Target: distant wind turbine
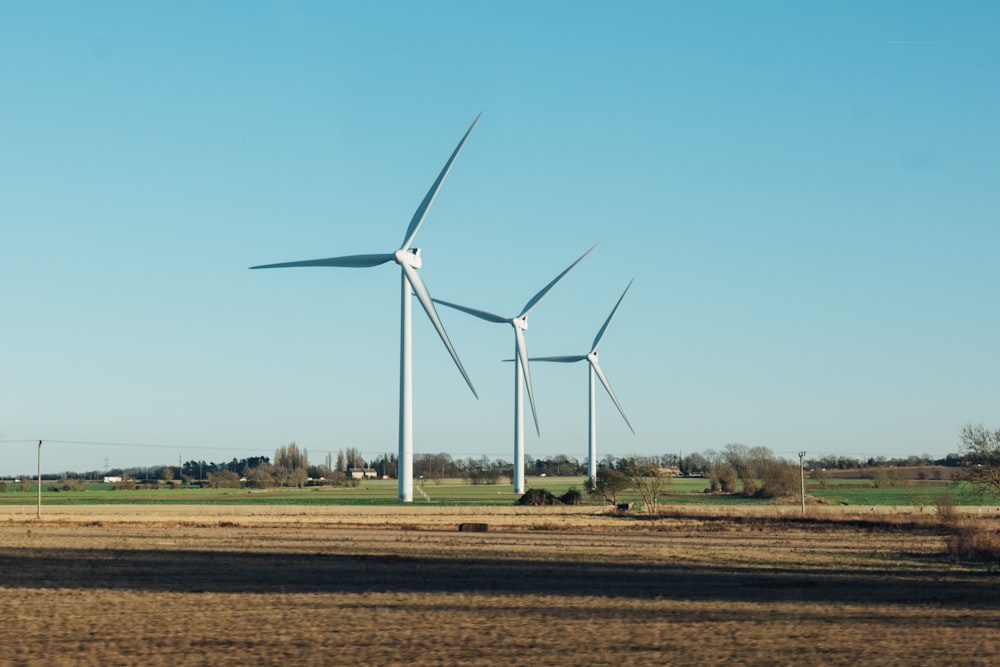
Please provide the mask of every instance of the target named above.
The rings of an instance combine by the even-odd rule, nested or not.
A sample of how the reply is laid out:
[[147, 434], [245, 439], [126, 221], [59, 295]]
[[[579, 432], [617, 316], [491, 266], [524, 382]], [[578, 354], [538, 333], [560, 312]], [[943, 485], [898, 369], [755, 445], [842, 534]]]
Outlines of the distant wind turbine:
[[489, 322], [512, 325], [515, 333], [514, 418], [515, 441], [514, 446], [514, 492], [520, 494], [525, 493], [524, 468], [523, 384], [526, 387], [537, 433], [540, 434], [529, 369], [529, 360], [524, 332], [528, 329], [527, 316], [559, 281], [598, 245], [595, 244], [528, 301], [517, 316], [505, 317], [486, 311], [476, 309], [437, 299], [432, 300], [437, 303], [466, 313]]
[[601, 382], [633, 434], [634, 430], [624, 412], [622, 407], [614, 393], [606, 376], [598, 363], [598, 348], [616, 312], [632, 283], [633, 279], [629, 283], [594, 339], [589, 353], [582, 355], [539, 357], [531, 357], [530, 361], [538, 361], [564, 363], [573, 363], [587, 360], [589, 367], [589, 422], [588, 441], [589, 447], [588, 478], [592, 483], [596, 480], [597, 464], [597, 437], [596, 412], [595, 373]]
[[414, 214], [407, 229], [401, 246], [391, 253], [356, 255], [254, 266], [249, 268], [257, 269], [303, 267], [334, 267], [367, 268], [393, 261], [401, 267], [401, 325], [399, 431], [398, 474], [398, 498], [400, 502], [413, 502], [412, 465], [413, 448], [412, 389], [412, 334], [411, 293], [416, 295], [460, 372], [475, 396], [478, 395], [455, 350], [436, 311], [429, 293], [418, 271], [422, 264], [419, 248], [411, 248], [411, 244], [439, 190], [468, 137], [480, 118], [481, 112], [471, 124]]

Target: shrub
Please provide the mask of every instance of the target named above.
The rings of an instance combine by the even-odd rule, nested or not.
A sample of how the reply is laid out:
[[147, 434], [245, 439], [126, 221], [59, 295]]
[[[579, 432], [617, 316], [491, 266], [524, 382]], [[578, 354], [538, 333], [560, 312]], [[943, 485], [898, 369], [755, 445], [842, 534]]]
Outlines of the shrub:
[[530, 489], [515, 502], [519, 505], [537, 506], [561, 504], [561, 501], [551, 493], [543, 489]]
[[574, 488], [572, 488], [558, 498], [564, 505], [578, 505], [583, 504], [583, 496], [581, 492]]
[[85, 487], [85, 480], [81, 478], [73, 478], [64, 480], [64, 484], [70, 487], [71, 490], [78, 491], [83, 491]]
[[821, 489], [826, 489], [830, 488], [830, 476], [827, 470], [822, 468], [817, 468], [811, 471], [811, 478], [816, 481]]
[[75, 491], [82, 491], [84, 487], [82, 479], [72, 478], [74, 479], [62, 479], [58, 485], [48, 487], [49, 491], [57, 492], [64, 491], [62, 492]]
[[245, 470], [246, 486], [250, 488], [270, 488], [278, 485], [275, 466], [267, 463], [262, 464]]
[[767, 463], [761, 473], [761, 486], [757, 493], [760, 497], [775, 498], [797, 495], [800, 491], [800, 471], [799, 466], [787, 462], [775, 460]]
[[890, 467], [880, 467], [875, 469], [872, 475], [875, 488], [896, 488], [904, 486], [905, 481], [898, 469]]
[[948, 493], [939, 495], [936, 499], [936, 510], [937, 516], [942, 523], [951, 525], [956, 523], [958, 516], [956, 511], [954, 498]]
[[327, 484], [336, 487], [357, 487], [361, 481], [352, 477], [350, 479], [343, 471], [333, 471], [327, 478]]
[[241, 484], [239, 475], [232, 471], [228, 470], [221, 470], [217, 472], [208, 472], [207, 479], [210, 488], [240, 488]]
[[736, 469], [730, 465], [712, 465], [709, 471], [710, 488], [712, 492], [735, 493], [738, 477]]
[[1000, 562], [1000, 536], [994, 531], [969, 524], [957, 526], [955, 532], [947, 539], [947, 552], [952, 557], [970, 560], [992, 562]]
[[597, 500], [616, 505], [618, 495], [630, 486], [630, 479], [624, 472], [606, 467], [599, 467], [596, 474], [596, 480], [592, 483], [588, 479], [588, 493]]

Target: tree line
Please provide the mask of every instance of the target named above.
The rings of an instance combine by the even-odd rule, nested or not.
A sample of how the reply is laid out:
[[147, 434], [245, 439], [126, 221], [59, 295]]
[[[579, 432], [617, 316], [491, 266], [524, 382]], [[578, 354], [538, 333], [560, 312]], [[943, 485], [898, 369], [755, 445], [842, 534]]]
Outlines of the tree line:
[[[350, 447], [326, 454], [323, 464], [310, 464], [308, 451], [292, 442], [276, 449], [273, 459], [265, 456], [234, 458], [228, 462], [188, 461], [177, 466], [166, 465], [95, 471], [81, 474], [70, 471], [44, 479], [100, 479], [105, 476], [118, 476], [125, 479], [207, 484], [211, 486], [244, 486], [260, 488], [320, 484], [340, 485], [356, 483], [350, 471], [364, 468], [370, 476], [396, 478], [398, 467], [395, 453], [384, 453], [367, 462], [359, 449]], [[767, 447], [730, 444], [719, 450], [707, 450], [700, 453], [618, 457], [606, 454], [598, 464], [598, 479], [591, 485], [590, 492], [613, 503], [621, 489], [650, 485], [650, 480], [678, 475], [707, 477], [711, 491], [771, 497], [793, 494], [799, 479], [799, 463], [778, 457]], [[828, 470], [867, 469], [882, 471], [903, 467], [942, 466], [962, 469], [953, 478], [964, 479], [1000, 495], [1000, 429], [991, 430], [983, 426], [966, 425], [960, 433], [960, 451], [937, 460], [927, 455], [897, 458], [873, 457], [862, 459], [840, 456], [807, 457], [805, 467], [818, 477]], [[414, 454], [414, 477], [418, 483], [456, 477], [472, 484], [503, 484], [513, 478], [513, 464], [507, 460], [485, 457], [454, 458], [446, 452]], [[561, 455], [544, 458], [526, 457], [526, 473], [538, 476], [581, 476], [587, 473], [587, 461]]]
[[[355, 448], [340, 449], [335, 456], [327, 453], [323, 463], [310, 463], [307, 451], [292, 443], [277, 449], [274, 457], [254, 456], [223, 461], [190, 460], [176, 466], [166, 465], [143, 466], [43, 475], [47, 479], [100, 479], [106, 476], [120, 476], [134, 479], [193, 482], [207, 480], [208, 476], [229, 472], [241, 477], [273, 476], [279, 485], [297, 484], [306, 480], [330, 480], [351, 469], [372, 468], [379, 477], [396, 478], [397, 462], [395, 453], [381, 454], [369, 461]], [[472, 483], [497, 483], [512, 478], [513, 465], [509, 460], [480, 457], [454, 458], [448, 453], [414, 453], [414, 478], [433, 480], [448, 478], [466, 479]], [[736, 469], [738, 476], [748, 470], [745, 460], [751, 461], [763, 454], [774, 459], [770, 449], [731, 443], [720, 451], [710, 450], [683, 455], [669, 453], [646, 458], [665, 468], [674, 468], [683, 476], [708, 476], [724, 464]], [[806, 469], [814, 470], [874, 469], [900, 467], [933, 466], [961, 467], [966, 458], [956, 452], [938, 460], [927, 455], [889, 458], [878, 456], [863, 459], [832, 455], [805, 459]], [[538, 476], [581, 476], [587, 473], [587, 460], [560, 454], [545, 458], [525, 457], [526, 474]], [[606, 455], [599, 461], [599, 468], [615, 469], [635, 458]], [[736, 455], [748, 450], [752, 453]]]

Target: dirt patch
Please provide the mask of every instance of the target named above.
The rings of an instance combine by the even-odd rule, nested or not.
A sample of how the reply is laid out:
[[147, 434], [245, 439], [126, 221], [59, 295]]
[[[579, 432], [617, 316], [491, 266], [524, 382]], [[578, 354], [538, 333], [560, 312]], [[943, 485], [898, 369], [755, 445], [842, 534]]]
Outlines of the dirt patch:
[[[4, 664], [372, 664], [563, 664], [573, 655], [597, 665], [661, 665], [683, 648], [684, 661], [709, 664], [996, 664], [1000, 659], [1000, 575], [986, 566], [955, 560], [946, 554], [946, 536], [932, 519], [918, 515], [801, 517], [773, 512], [721, 517], [709, 510], [624, 518], [594, 507], [425, 508], [130, 507], [70, 508], [40, 521], [0, 514], [0, 588], [6, 607], [0, 634]], [[489, 523], [489, 533], [458, 533], [456, 524]]]

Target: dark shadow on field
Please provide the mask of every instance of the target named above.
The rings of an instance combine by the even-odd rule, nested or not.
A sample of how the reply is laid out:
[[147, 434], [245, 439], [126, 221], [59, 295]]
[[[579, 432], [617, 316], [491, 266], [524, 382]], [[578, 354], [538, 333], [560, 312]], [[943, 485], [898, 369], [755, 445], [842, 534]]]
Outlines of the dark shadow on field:
[[1000, 607], [1000, 588], [996, 574], [886, 570], [882, 571], [772, 570], [636, 563], [547, 562], [511, 559], [434, 558], [393, 555], [347, 555], [155, 550], [115, 550], [0, 548], [0, 588], [111, 589], [145, 592], [266, 593], [481, 593], [507, 595], [597, 596], [622, 598], [766, 602], [783, 601], [934, 605], [942, 607], [994, 609]]

